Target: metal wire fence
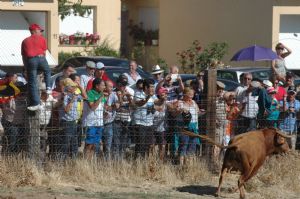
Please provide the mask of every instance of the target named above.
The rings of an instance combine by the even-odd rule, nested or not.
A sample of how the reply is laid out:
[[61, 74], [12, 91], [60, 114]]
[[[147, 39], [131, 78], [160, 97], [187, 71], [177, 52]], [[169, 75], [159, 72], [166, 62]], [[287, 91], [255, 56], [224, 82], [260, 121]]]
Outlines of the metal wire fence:
[[[198, 104], [183, 104], [181, 112], [171, 111], [166, 107], [159, 107], [147, 106], [130, 108], [130, 112], [122, 112], [122, 107], [115, 111], [108, 110], [104, 105], [100, 110], [87, 108], [85, 101], [80, 101], [73, 109], [76, 113], [69, 112], [66, 116], [66, 110], [59, 104], [45, 103], [41, 110], [33, 112], [27, 110], [26, 95], [21, 96], [1, 105], [2, 114], [1, 121], [3, 128], [3, 133], [1, 137], [1, 155], [6, 156], [21, 154], [44, 163], [48, 159], [61, 161], [71, 158], [75, 159], [83, 156], [88, 158], [93, 156], [105, 159], [125, 159], [144, 158], [152, 154], [156, 154], [158, 159], [179, 162], [180, 158], [189, 156], [200, 157], [213, 156], [211, 146], [204, 140], [186, 135], [182, 133], [183, 128], [197, 134], [209, 135], [216, 143], [226, 145], [233, 136], [252, 130], [268, 127], [275, 127], [279, 128], [285, 125], [294, 126], [294, 130], [286, 133], [295, 135], [290, 144], [300, 149], [299, 135], [297, 139], [297, 132], [299, 128], [297, 113], [279, 111], [278, 118], [269, 119], [265, 118], [249, 117], [236, 109], [235, 104], [229, 105], [223, 100], [214, 97], [202, 102], [198, 111]], [[71, 118], [72, 114], [80, 116]], [[89, 117], [84, 114], [95, 114]]]

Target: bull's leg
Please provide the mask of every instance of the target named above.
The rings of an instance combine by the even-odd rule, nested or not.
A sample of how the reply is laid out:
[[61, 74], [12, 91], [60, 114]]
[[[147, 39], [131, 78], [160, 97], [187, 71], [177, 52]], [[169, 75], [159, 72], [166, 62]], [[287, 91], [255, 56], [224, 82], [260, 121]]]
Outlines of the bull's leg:
[[227, 173], [227, 168], [223, 166], [222, 171], [221, 169], [221, 174], [219, 180], [219, 184], [216, 194], [216, 196], [219, 196], [220, 194], [221, 186], [226, 173]]
[[[241, 161], [243, 166], [243, 170], [241, 175], [238, 181], [238, 187], [240, 191], [240, 198], [243, 199], [245, 198], [245, 194], [244, 185], [245, 180], [251, 173], [254, 167], [253, 165], [252, 168], [251, 168], [248, 158], [246, 154], [242, 153], [241, 156]], [[251, 164], [254, 165], [256, 164]]]

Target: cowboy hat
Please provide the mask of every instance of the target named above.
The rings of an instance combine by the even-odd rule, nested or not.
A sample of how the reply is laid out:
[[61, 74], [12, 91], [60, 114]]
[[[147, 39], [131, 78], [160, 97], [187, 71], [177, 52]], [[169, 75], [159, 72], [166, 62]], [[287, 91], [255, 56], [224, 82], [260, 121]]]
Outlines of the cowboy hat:
[[164, 72], [164, 70], [161, 70], [160, 66], [158, 65], [154, 65], [156, 66], [153, 66], [151, 74], [154, 74], [152, 75], [157, 74]]

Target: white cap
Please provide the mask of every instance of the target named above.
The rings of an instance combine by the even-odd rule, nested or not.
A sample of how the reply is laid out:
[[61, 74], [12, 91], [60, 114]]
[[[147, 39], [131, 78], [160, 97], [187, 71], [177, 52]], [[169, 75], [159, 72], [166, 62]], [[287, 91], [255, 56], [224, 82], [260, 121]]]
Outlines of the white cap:
[[100, 70], [105, 68], [104, 64], [101, 62], [97, 62], [96, 65], [96, 69]]
[[268, 80], [263, 80], [263, 84], [267, 86], [268, 87], [272, 87], [273, 85], [273, 83]]

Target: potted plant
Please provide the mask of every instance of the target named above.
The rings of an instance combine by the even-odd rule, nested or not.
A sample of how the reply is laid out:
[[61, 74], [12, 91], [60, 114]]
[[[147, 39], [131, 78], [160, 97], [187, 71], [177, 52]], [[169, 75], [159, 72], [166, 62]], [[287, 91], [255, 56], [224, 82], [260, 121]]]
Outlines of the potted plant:
[[69, 38], [69, 45], [74, 45], [75, 43], [75, 36], [74, 35], [70, 35]]
[[92, 34], [86, 33], [85, 37], [84, 38], [85, 45], [87, 45], [91, 44], [92, 40]]
[[158, 46], [159, 34], [159, 30], [155, 30], [153, 31], [152, 32], [152, 45], [154, 46]]
[[91, 40], [93, 45], [96, 45], [100, 39], [100, 35], [96, 33], [91, 35], [92, 40]]
[[128, 27], [129, 29], [129, 35], [134, 39], [136, 44], [141, 42], [144, 43], [146, 38], [146, 32], [143, 28], [143, 23], [133, 25], [132, 23], [132, 21]]
[[78, 45], [81, 45], [84, 37], [84, 33], [82, 32], [77, 31], [74, 35], [75, 39], [75, 43]]

